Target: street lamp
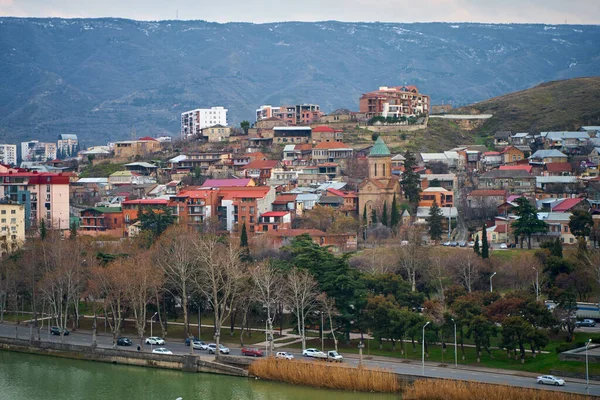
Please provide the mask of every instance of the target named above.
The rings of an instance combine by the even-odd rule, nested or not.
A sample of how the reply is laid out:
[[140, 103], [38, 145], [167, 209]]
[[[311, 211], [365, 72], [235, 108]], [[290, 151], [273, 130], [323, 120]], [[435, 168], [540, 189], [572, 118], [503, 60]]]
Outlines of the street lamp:
[[455, 368], [457, 368], [457, 327], [456, 322], [453, 317], [451, 320], [454, 324], [454, 339], [455, 355], [454, 353], [455, 359]]
[[[152, 315], [151, 320], [151, 333], [150, 337], [153, 337], [153, 321], [154, 317], [159, 313], [157, 312], [156, 312]], [[150, 341], [151, 349], [152, 352], [152, 341]]]
[[425, 350], [425, 337], [424, 339], [425, 330], [426, 326], [430, 324], [430, 321], [429, 321], [423, 326], [422, 333], [423, 331], [422, 336], [422, 374], [424, 377], [424, 368]]
[[498, 272], [494, 272], [490, 277], [490, 292], [493, 292], [492, 279], [497, 273]]
[[539, 301], [540, 291], [539, 274], [539, 272], [537, 268], [536, 269], [536, 301]]
[[586, 393], [589, 394], [589, 375], [588, 356], [588, 350], [589, 346], [591, 343], [592, 339], [589, 339], [585, 346], [585, 350], [586, 368]]
[[358, 345], [359, 353], [359, 366], [362, 366], [363, 362], [363, 348], [365, 347], [363, 341], [361, 340]]

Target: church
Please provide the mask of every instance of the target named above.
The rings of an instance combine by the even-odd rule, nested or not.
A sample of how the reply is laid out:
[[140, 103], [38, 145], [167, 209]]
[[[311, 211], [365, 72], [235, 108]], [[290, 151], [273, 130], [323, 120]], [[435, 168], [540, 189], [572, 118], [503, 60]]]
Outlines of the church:
[[381, 137], [378, 137], [368, 156], [368, 177], [359, 185], [358, 196], [358, 201], [360, 217], [362, 219], [365, 207], [365, 205], [369, 222], [374, 208], [380, 219], [384, 203], [387, 203], [387, 207], [388, 215], [390, 215], [394, 194], [398, 203], [402, 202], [400, 180], [397, 176], [392, 175], [392, 157], [389, 149]]

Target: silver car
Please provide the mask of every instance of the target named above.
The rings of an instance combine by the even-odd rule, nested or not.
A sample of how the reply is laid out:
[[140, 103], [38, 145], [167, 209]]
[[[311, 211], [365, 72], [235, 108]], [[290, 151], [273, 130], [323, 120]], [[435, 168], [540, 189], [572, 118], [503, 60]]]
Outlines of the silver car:
[[565, 382], [564, 380], [556, 377], [552, 375], [544, 375], [542, 376], [538, 376], [536, 379], [538, 384], [546, 384], [558, 386], [564, 386]]
[[278, 359], [281, 359], [292, 360], [295, 358], [293, 354], [286, 352], [277, 352], [275, 357]]

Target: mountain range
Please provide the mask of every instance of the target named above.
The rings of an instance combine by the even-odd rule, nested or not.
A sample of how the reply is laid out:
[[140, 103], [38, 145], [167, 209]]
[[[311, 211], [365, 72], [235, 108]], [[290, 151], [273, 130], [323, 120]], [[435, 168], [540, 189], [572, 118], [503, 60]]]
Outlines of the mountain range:
[[600, 26], [448, 23], [354, 23], [336, 22], [230, 23], [222, 24], [203, 21], [173, 21], [145, 22], [121, 19], [56, 19], [0, 18], [0, 142], [17, 142], [34, 139], [55, 141], [59, 133], [77, 133], [85, 146], [129, 138], [133, 126], [138, 136], [179, 135], [180, 112], [199, 107], [224, 106], [229, 109], [229, 122], [234, 125], [245, 119], [253, 121], [254, 110], [263, 104], [317, 103], [325, 113], [342, 107], [357, 111], [360, 94], [385, 86], [415, 84], [437, 104], [452, 102], [456, 105], [466, 105], [556, 79], [600, 75]]

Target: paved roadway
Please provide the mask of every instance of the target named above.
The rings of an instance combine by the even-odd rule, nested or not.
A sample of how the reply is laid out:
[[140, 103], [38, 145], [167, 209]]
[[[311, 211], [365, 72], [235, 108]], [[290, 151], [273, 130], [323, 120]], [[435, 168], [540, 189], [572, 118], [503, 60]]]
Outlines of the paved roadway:
[[[430, 377], [454, 379], [509, 385], [520, 387], [544, 389], [586, 394], [586, 386], [585, 381], [574, 379], [565, 379], [567, 383], [564, 387], [544, 386], [537, 384], [534, 377], [529, 374], [523, 374], [513, 371], [504, 371], [492, 372], [488, 370], [472, 368], [472, 369], [445, 367], [441, 367], [436, 363], [425, 363], [425, 377]], [[386, 361], [381, 357], [376, 360], [365, 360], [364, 365], [369, 366], [389, 369], [401, 374], [422, 375], [422, 365], [416, 362], [406, 363], [395, 361]], [[92, 335], [86, 331], [81, 332], [73, 332], [64, 338], [65, 343], [80, 345], [91, 345]], [[178, 340], [176, 341], [167, 341], [165, 345], [160, 347], [166, 347], [175, 354], [189, 354], [191, 349]], [[102, 329], [97, 338], [98, 346], [104, 348], [112, 348], [112, 336], [105, 334]], [[16, 334], [16, 325], [0, 324], [0, 336], [10, 337], [14, 338]], [[60, 336], [51, 336], [45, 328], [40, 338], [45, 341], [60, 342]], [[589, 394], [600, 396], [600, 382], [593, 382], [589, 387]], [[19, 339], [25, 339], [29, 338], [29, 328], [25, 326], [18, 326]], [[358, 365], [358, 360], [355, 355], [349, 355], [345, 360], [348, 365]], [[231, 355], [241, 355], [241, 348], [231, 348]], [[123, 350], [136, 351], [137, 345], [135, 341], [132, 347], [119, 347]], [[290, 350], [297, 358], [302, 358], [301, 353], [297, 350]], [[194, 350], [195, 354], [208, 355], [205, 351]], [[143, 352], [151, 352], [151, 346], [146, 345]]]

